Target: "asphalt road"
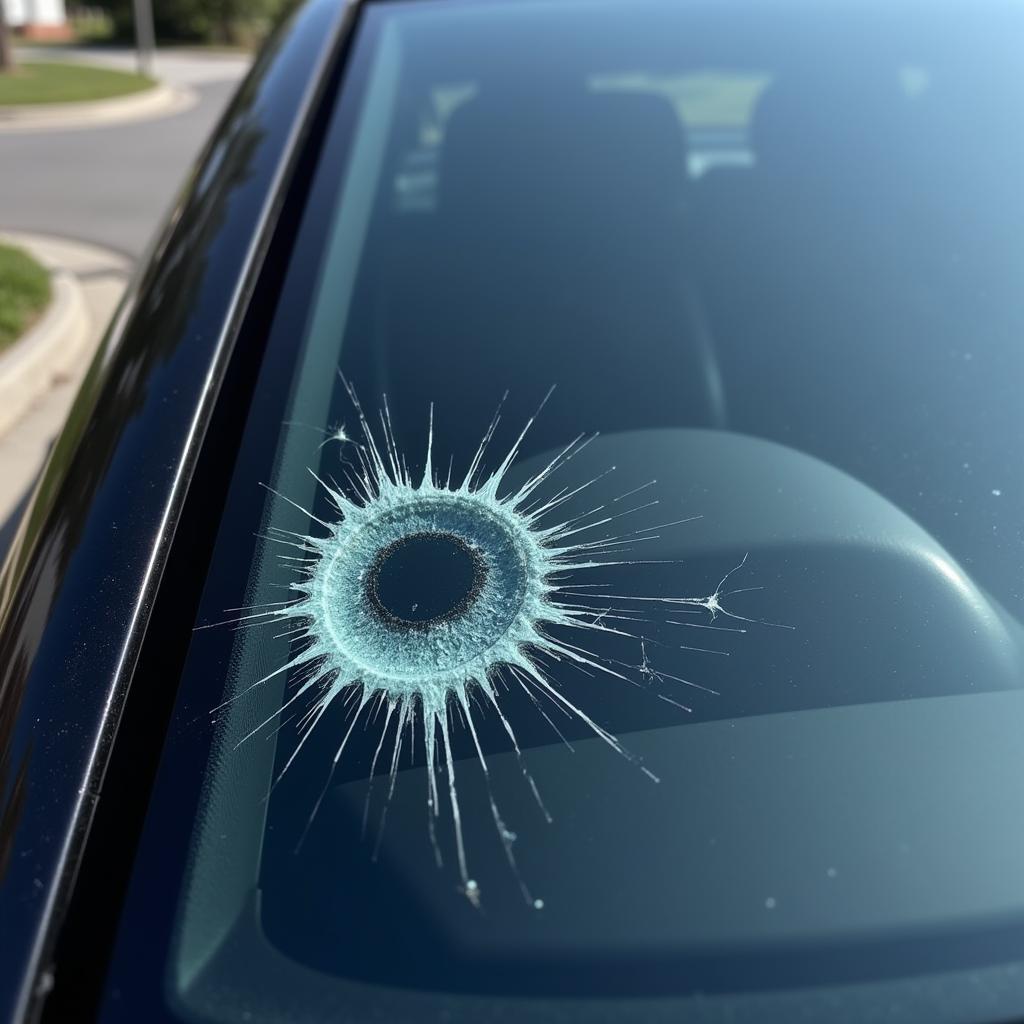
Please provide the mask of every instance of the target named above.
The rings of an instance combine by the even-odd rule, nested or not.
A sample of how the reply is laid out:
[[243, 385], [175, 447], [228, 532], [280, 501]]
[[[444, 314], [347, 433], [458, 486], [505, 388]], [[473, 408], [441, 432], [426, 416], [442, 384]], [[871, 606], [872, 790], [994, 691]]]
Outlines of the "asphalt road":
[[[192, 164], [249, 63], [244, 57], [174, 51], [157, 59], [157, 75], [170, 84], [195, 91], [199, 103], [187, 110], [152, 120], [101, 127], [30, 133], [0, 132], [0, 227], [46, 233], [97, 243], [136, 257], [141, 254], [170, 206]], [[130, 53], [104, 52], [62, 53], [61, 59], [80, 59], [111, 66], [132, 67]]]
[[[195, 102], [186, 109], [147, 121], [50, 131], [16, 132], [0, 130], [0, 230], [22, 230], [89, 242], [118, 251], [133, 260], [143, 254], [183, 184], [198, 153], [249, 65], [248, 57], [172, 51], [158, 55], [155, 74], [167, 84], [191, 92]], [[16, 429], [0, 439], [0, 480], [16, 497], [23, 484], [29, 488], [77, 385], [77, 381], [55, 387]], [[1, 563], [29, 494], [28, 490], [13, 502], [0, 499], [0, 559]], [[62, 50], [59, 57], [130, 69], [135, 65], [131, 52]], [[105, 322], [114, 305], [110, 304], [92, 312]], [[103, 283], [90, 278], [82, 282], [87, 290]], [[41, 51], [35, 55], [53, 59], [55, 54]], [[93, 324], [97, 335], [103, 331], [104, 323]], [[21, 52], [22, 59], [32, 59], [32, 54]]]

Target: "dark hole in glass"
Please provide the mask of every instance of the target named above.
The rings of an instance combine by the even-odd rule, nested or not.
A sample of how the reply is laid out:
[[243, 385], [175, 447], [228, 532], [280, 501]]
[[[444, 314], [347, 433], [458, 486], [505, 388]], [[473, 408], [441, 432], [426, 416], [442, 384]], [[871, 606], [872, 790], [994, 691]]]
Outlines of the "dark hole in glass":
[[487, 567], [479, 551], [457, 535], [443, 532], [421, 532], [396, 541], [382, 549], [367, 574], [366, 589], [371, 606], [382, 620], [395, 627], [421, 629], [462, 615], [471, 607], [486, 579]]

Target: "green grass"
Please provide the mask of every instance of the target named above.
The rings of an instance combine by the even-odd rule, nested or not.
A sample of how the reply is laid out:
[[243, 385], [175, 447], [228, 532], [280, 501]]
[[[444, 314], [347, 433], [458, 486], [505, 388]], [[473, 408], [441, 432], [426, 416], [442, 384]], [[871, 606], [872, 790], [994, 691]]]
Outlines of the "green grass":
[[25, 253], [17, 248], [0, 245], [0, 350], [18, 338], [46, 307], [50, 297], [50, 284], [48, 272]]
[[154, 82], [147, 76], [78, 64], [21, 61], [13, 73], [0, 74], [0, 107], [21, 105], [72, 102], [104, 99], [138, 92], [153, 86]]

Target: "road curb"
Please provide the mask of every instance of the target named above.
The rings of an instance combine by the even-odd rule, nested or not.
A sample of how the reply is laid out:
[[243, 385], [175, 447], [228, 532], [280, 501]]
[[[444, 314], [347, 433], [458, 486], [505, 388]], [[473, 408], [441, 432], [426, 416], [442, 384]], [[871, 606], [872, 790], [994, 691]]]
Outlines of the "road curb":
[[88, 129], [134, 121], [155, 119], [179, 113], [197, 104], [199, 98], [193, 89], [158, 84], [142, 92], [106, 100], [59, 104], [0, 107], [0, 134], [76, 130]]
[[73, 400], [93, 358], [105, 328], [117, 308], [134, 263], [131, 258], [93, 243], [47, 234], [0, 230], [0, 242], [25, 249], [51, 274], [52, 300], [39, 321], [0, 356], [0, 544], [2, 548], [4, 527], [36, 479], [49, 454], [52, 439], [59, 434]]
[[40, 320], [0, 355], [0, 436], [10, 429], [53, 384], [72, 369], [88, 336], [89, 321], [80, 284], [72, 273], [66, 270], [51, 271], [51, 302]]

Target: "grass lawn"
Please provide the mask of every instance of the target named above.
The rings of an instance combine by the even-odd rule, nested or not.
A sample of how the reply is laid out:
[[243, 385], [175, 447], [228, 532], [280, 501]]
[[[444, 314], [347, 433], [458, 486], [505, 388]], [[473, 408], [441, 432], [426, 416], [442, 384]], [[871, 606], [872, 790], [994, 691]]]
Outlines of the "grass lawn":
[[13, 73], [0, 74], [0, 106], [72, 102], [104, 99], [138, 92], [153, 86], [154, 82], [146, 76], [72, 63], [21, 61]]
[[48, 273], [22, 250], [0, 244], [0, 351], [20, 336], [46, 306], [50, 297], [50, 285]]

